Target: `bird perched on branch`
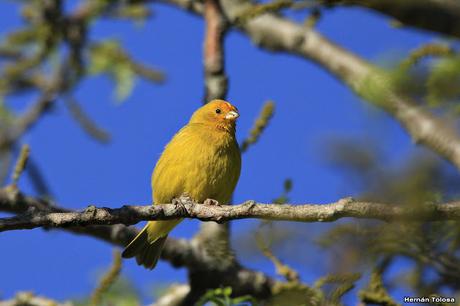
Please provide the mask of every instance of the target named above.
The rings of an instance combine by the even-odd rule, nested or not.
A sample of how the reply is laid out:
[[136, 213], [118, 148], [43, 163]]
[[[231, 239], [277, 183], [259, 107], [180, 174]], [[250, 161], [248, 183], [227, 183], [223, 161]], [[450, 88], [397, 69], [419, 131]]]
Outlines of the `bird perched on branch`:
[[[198, 203], [212, 203], [211, 199], [217, 201], [221, 204], [228, 204], [240, 175], [241, 161], [240, 151], [235, 136], [236, 120], [239, 116], [238, 110], [228, 102], [221, 100], [213, 100], [200, 108], [193, 114], [188, 124], [179, 131], [166, 146], [154, 169], [152, 176], [153, 204], [170, 203], [185, 193]], [[154, 268], [159, 258], [168, 234], [182, 219], [177, 220], [157, 221], [150, 221], [125, 249], [122, 255], [125, 258], [135, 257], [138, 264], [150, 269]]]

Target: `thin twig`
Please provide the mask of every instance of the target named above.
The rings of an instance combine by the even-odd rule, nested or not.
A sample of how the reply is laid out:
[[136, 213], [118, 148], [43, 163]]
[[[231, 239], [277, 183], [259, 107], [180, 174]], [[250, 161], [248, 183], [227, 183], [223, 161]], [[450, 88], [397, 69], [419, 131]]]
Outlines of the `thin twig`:
[[16, 187], [20, 177], [24, 170], [26, 166], [29, 157], [30, 151], [30, 147], [26, 144], [24, 144], [21, 148], [17, 161], [15, 165], [12, 177], [12, 185]]
[[122, 265], [122, 260], [121, 255], [119, 251], [114, 251], [113, 258], [113, 264], [107, 272], [102, 278], [98, 286], [94, 291], [91, 297], [90, 302], [90, 306], [96, 306], [101, 305], [101, 303], [103, 296], [109, 289], [118, 278], [121, 271]]
[[50, 107], [53, 103], [53, 99], [52, 94], [48, 93], [44, 93], [35, 104], [30, 107], [25, 112], [22, 116], [15, 120], [11, 127], [9, 127], [6, 133], [1, 135], [3, 136], [0, 139], [0, 148], [9, 146], [15, 142], [33, 126]]
[[259, 115], [255, 121], [248, 137], [243, 141], [241, 145], [241, 149], [242, 153], [246, 152], [249, 147], [258, 141], [258, 140], [270, 122], [270, 121], [273, 116], [275, 108], [275, 104], [271, 101], [267, 101], [264, 105]]
[[80, 126], [89, 136], [102, 143], [106, 143], [110, 142], [110, 138], [111, 138], [110, 134], [100, 127], [88, 116], [84, 110], [73, 97], [67, 97], [65, 100], [65, 104], [68, 108], [72, 116], [75, 120]]

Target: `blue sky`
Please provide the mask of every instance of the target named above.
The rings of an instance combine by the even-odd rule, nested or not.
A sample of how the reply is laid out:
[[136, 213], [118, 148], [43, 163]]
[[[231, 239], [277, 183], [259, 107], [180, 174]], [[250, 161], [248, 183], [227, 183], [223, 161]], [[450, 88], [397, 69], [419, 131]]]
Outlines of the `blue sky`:
[[[203, 94], [203, 76], [202, 57], [203, 23], [201, 19], [171, 7], [154, 5], [154, 18], [142, 25], [121, 21], [98, 21], [89, 39], [115, 38], [121, 40], [135, 59], [165, 71], [168, 81], [162, 86], [138, 80], [131, 96], [121, 105], [116, 103], [111, 82], [103, 76], [90, 77], [77, 88], [76, 97], [92, 118], [111, 133], [113, 141], [107, 145], [99, 144], [84, 134], [63, 105], [57, 105], [21, 142], [30, 144], [33, 158], [41, 169], [57, 202], [64, 207], [77, 209], [92, 205], [118, 207], [124, 204], [150, 204], [150, 174], [163, 147], [200, 104]], [[378, 138], [386, 155], [395, 163], [414, 149], [409, 138], [398, 124], [354, 96], [351, 91], [319, 67], [305, 60], [281, 54], [276, 54], [257, 49], [245, 36], [233, 31], [226, 40], [226, 68], [231, 83], [228, 98], [241, 112], [237, 133], [240, 140], [246, 136], [264, 101], [270, 99], [276, 102], [276, 114], [261, 140], [244, 155], [242, 174], [235, 193], [235, 203], [250, 199], [268, 202], [281, 193], [283, 180], [290, 177], [295, 183], [290, 197], [293, 203], [326, 203], [342, 197], [359, 194], [360, 190], [346, 184], [346, 179], [340, 171], [326, 165], [321, 157], [321, 146], [329, 136]], [[57, 299], [64, 299], [88, 294], [93, 289], [98, 272], [110, 264], [113, 247], [101, 241], [57, 231], [46, 232], [37, 230], [0, 233], [0, 243], [3, 247], [0, 257], [0, 297], [11, 297], [15, 291], [28, 290]], [[430, 34], [411, 30], [391, 28], [389, 19], [367, 11], [356, 9], [336, 9], [325, 11], [317, 29], [327, 37], [369, 60], [379, 62], [402, 54], [434, 38]], [[162, 262], [153, 272], [142, 269], [132, 261], [125, 261], [123, 272], [147, 297], [149, 288], [155, 283], [186, 281], [184, 269], [176, 270]], [[325, 263], [316, 264], [318, 251], [312, 248], [307, 260], [312, 266], [303, 266], [296, 261], [288, 262], [301, 271], [303, 280], [310, 283], [325, 273]], [[20, 25], [18, 6], [3, 0], [0, 4], [0, 28], [3, 33]], [[267, 259], [241, 256], [243, 264], [261, 269], [272, 275], [274, 270]], [[190, 237], [198, 226], [197, 221], [186, 221], [173, 231], [172, 237]], [[23, 110], [36, 96], [26, 95], [5, 101], [14, 109]], [[232, 224], [237, 237], [249, 231], [255, 221], [237, 221]], [[313, 233], [324, 229], [324, 225], [304, 224], [305, 231]], [[25, 193], [34, 192], [25, 176], [20, 186]], [[293, 18], [301, 18], [297, 12]]]

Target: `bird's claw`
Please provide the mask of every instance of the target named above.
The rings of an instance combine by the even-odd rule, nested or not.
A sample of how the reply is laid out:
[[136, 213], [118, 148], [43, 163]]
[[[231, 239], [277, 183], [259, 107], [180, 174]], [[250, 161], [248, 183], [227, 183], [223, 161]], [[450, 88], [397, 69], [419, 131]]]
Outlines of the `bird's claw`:
[[176, 205], [180, 204], [180, 200], [177, 198], [173, 198], [171, 202], [172, 204], [178, 206]]
[[177, 205], [183, 205], [185, 203], [189, 202], [193, 202], [193, 200], [189, 194], [185, 192], [181, 195], [181, 196], [173, 198], [171, 202], [172, 204]]
[[175, 208], [182, 212], [187, 212], [187, 210], [184, 204], [185, 202], [186, 204], [187, 199], [182, 196], [178, 198], [173, 198], [171, 202], [171, 203], [177, 207]]

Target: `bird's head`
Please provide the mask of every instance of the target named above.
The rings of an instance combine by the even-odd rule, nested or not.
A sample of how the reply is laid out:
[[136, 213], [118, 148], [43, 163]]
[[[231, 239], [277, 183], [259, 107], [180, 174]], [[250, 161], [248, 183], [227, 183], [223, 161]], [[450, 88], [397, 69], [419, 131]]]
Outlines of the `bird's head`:
[[205, 124], [215, 126], [220, 129], [228, 131], [235, 131], [236, 121], [239, 116], [237, 108], [228, 102], [221, 100], [216, 99], [211, 101], [200, 108], [193, 114], [190, 120], [190, 123], [194, 123]]

